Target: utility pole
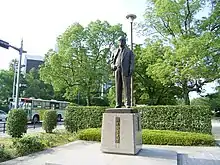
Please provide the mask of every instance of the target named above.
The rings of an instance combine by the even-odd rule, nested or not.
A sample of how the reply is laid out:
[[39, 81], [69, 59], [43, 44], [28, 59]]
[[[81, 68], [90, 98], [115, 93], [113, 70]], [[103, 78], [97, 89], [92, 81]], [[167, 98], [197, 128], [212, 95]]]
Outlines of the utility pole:
[[16, 84], [16, 80], [17, 66], [16, 61], [14, 61], [14, 66], [13, 64], [14, 68], [14, 73], [13, 86], [13, 91], [12, 98], [14, 102], [15, 100], [15, 92], [16, 86], [15, 88]]
[[16, 90], [15, 106], [15, 109], [17, 109], [19, 105], [18, 106], [19, 102], [19, 91], [20, 79], [21, 65], [22, 56], [23, 50], [23, 38], [21, 41], [21, 46], [19, 52], [19, 57], [18, 66], [17, 75]]
[[10, 43], [3, 40], [0, 40], [0, 47], [7, 49], [12, 48], [15, 50], [16, 50], [20, 53], [19, 54], [18, 69], [17, 74], [16, 91], [15, 105], [15, 109], [19, 108], [18, 107], [19, 97], [19, 89], [20, 79], [21, 63], [22, 57], [22, 53], [27, 53], [27, 51], [24, 51], [23, 48], [23, 38], [21, 41], [21, 46], [22, 47], [18, 48], [9, 44]]

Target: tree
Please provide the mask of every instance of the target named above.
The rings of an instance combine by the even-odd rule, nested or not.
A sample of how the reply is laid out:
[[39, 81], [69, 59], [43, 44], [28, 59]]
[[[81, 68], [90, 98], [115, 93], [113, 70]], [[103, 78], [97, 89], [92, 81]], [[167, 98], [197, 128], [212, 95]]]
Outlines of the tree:
[[16, 59], [12, 59], [10, 63], [9, 64], [9, 70], [13, 71], [18, 67], [16, 67], [18, 64], [18, 60]]
[[12, 71], [4, 70], [0, 70], [0, 102], [1, 102], [0, 104], [4, 104], [6, 101], [6, 103], [8, 102], [8, 98], [12, 96], [13, 79], [13, 73]]
[[147, 70], [148, 74], [151, 75], [154, 80], [159, 80], [161, 83], [166, 84], [174, 83], [181, 87], [185, 102], [185, 104], [190, 104], [189, 95], [190, 91], [202, 92], [202, 86], [207, 83], [211, 82], [220, 77], [219, 72], [219, 58], [213, 50], [216, 46], [215, 39], [215, 35], [208, 30], [204, 31], [201, 30], [201, 26], [203, 22], [196, 18], [196, 14], [203, 8], [205, 1], [197, 0], [194, 1], [186, 0], [175, 1], [171, 0], [166, 0], [162, 1], [158, 0], [148, 0], [149, 4], [145, 14], [145, 23], [142, 27], [144, 31], [153, 36], [150, 43], [149, 52], [146, 58], [155, 58], [153, 56], [155, 49], [152, 49], [153, 47], [162, 49], [154, 62], [150, 64]]
[[53, 99], [54, 97], [54, 93], [52, 85], [48, 84], [46, 84], [41, 80], [40, 79], [39, 71], [34, 68], [32, 68], [29, 73], [28, 72], [25, 76], [26, 86], [27, 86], [24, 90], [24, 97], [31, 97], [45, 99]]
[[102, 22], [98, 20], [90, 23], [87, 27], [84, 27], [78, 23], [75, 23], [68, 28], [62, 35], [58, 37], [57, 42], [58, 48], [58, 52], [52, 51], [54, 50], [49, 50], [45, 58], [45, 62], [40, 71], [40, 75], [42, 80], [48, 83], [51, 83], [56, 91], [59, 91], [65, 89], [65, 96], [68, 100], [72, 100], [77, 93], [80, 92], [81, 97], [87, 97], [87, 105], [91, 105], [91, 100], [93, 96], [97, 94], [100, 89], [102, 84], [109, 81], [109, 73], [110, 69], [107, 64], [107, 59], [110, 54], [111, 47], [114, 47], [117, 38], [120, 36], [125, 34], [122, 30], [122, 25], [110, 25], [107, 21]]
[[[159, 81], [152, 79], [152, 77], [148, 74], [147, 69], [150, 64], [155, 62], [156, 59], [157, 61], [157, 56], [160, 55], [160, 49], [156, 47], [150, 47], [150, 45], [145, 48], [143, 48], [139, 45], [137, 45], [134, 50], [136, 57], [136, 62], [134, 79], [135, 86], [134, 90], [136, 103], [138, 104], [159, 105], [167, 105], [176, 104], [176, 98], [180, 97], [181, 96], [180, 89], [178, 86], [176, 86], [172, 83], [164, 85]], [[156, 50], [154, 51], [148, 51], [152, 49]], [[148, 54], [151, 53], [150, 55]], [[151, 58], [148, 57], [150, 56]]]

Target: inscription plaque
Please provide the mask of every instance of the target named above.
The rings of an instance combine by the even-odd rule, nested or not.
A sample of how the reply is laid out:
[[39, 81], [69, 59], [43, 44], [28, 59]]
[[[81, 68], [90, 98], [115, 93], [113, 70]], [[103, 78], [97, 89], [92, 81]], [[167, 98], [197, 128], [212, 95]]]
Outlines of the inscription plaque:
[[120, 143], [120, 117], [116, 117], [115, 120], [115, 143]]

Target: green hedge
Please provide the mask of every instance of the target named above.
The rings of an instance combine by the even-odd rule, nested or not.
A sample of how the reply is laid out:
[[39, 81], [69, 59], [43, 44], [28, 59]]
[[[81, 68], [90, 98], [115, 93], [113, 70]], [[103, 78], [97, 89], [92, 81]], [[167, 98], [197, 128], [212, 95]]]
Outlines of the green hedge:
[[[190, 132], [205, 133], [211, 134], [211, 128], [212, 130], [211, 121], [211, 111], [209, 107], [201, 106], [147, 106], [143, 107], [135, 107], [135, 109], [138, 109], [141, 114], [142, 124], [142, 129], [163, 130], [170, 130]], [[67, 130], [71, 132], [76, 131], [80, 129], [93, 128], [100, 128], [102, 123], [102, 114], [107, 107], [100, 107], [72, 106], [68, 106], [65, 115], [65, 119], [64, 123]]]
[[52, 133], [53, 129], [55, 129], [57, 125], [57, 114], [56, 110], [48, 110], [44, 112], [43, 118], [43, 122], [42, 127], [46, 132], [47, 133]]
[[22, 137], [25, 132], [26, 134], [27, 128], [27, 124], [28, 120], [27, 119], [27, 115], [25, 111], [21, 109], [14, 109], [9, 112], [6, 124], [6, 127], [7, 133], [13, 137], [18, 137], [18, 138]]
[[190, 132], [206, 133], [211, 134], [212, 127], [211, 122], [212, 115], [211, 114], [211, 110], [209, 107], [203, 106], [149, 106], [147, 107], [138, 107], [138, 110], [143, 113], [141, 113], [142, 119], [142, 128], [146, 129], [167, 130], [172, 130]]
[[[214, 137], [208, 134], [195, 133], [189, 132], [172, 131], [164, 130], [150, 130], [144, 129], [142, 132], [142, 142], [143, 144], [160, 145], [169, 145], [188, 146], [214, 146], [215, 142]], [[101, 129], [99, 128], [88, 128], [90, 129], [80, 130], [77, 135], [77, 138], [81, 140], [92, 141], [101, 141]]]
[[64, 119], [65, 117], [64, 124], [65, 128], [70, 132], [78, 131], [79, 129], [92, 128], [97, 128], [101, 127], [102, 121], [102, 115], [106, 108], [106, 107], [87, 106], [68, 106], [65, 112], [65, 114]]

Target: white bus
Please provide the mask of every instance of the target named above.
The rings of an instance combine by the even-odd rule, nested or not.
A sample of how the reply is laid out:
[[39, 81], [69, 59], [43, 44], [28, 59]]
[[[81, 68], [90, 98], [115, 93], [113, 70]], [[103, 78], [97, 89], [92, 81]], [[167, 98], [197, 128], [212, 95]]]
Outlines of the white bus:
[[[20, 109], [24, 109], [27, 113], [27, 115], [28, 121], [35, 122], [35, 123], [43, 120], [42, 117], [42, 115], [46, 109], [47, 110], [52, 109], [57, 111], [57, 120], [60, 121], [64, 118], [64, 112], [66, 107], [68, 106], [69, 102], [63, 101], [51, 100], [47, 100], [31, 98], [20, 98], [19, 101], [19, 107]], [[13, 109], [14, 108], [14, 104], [13, 99], [10, 99], [10, 102], [9, 109]]]

